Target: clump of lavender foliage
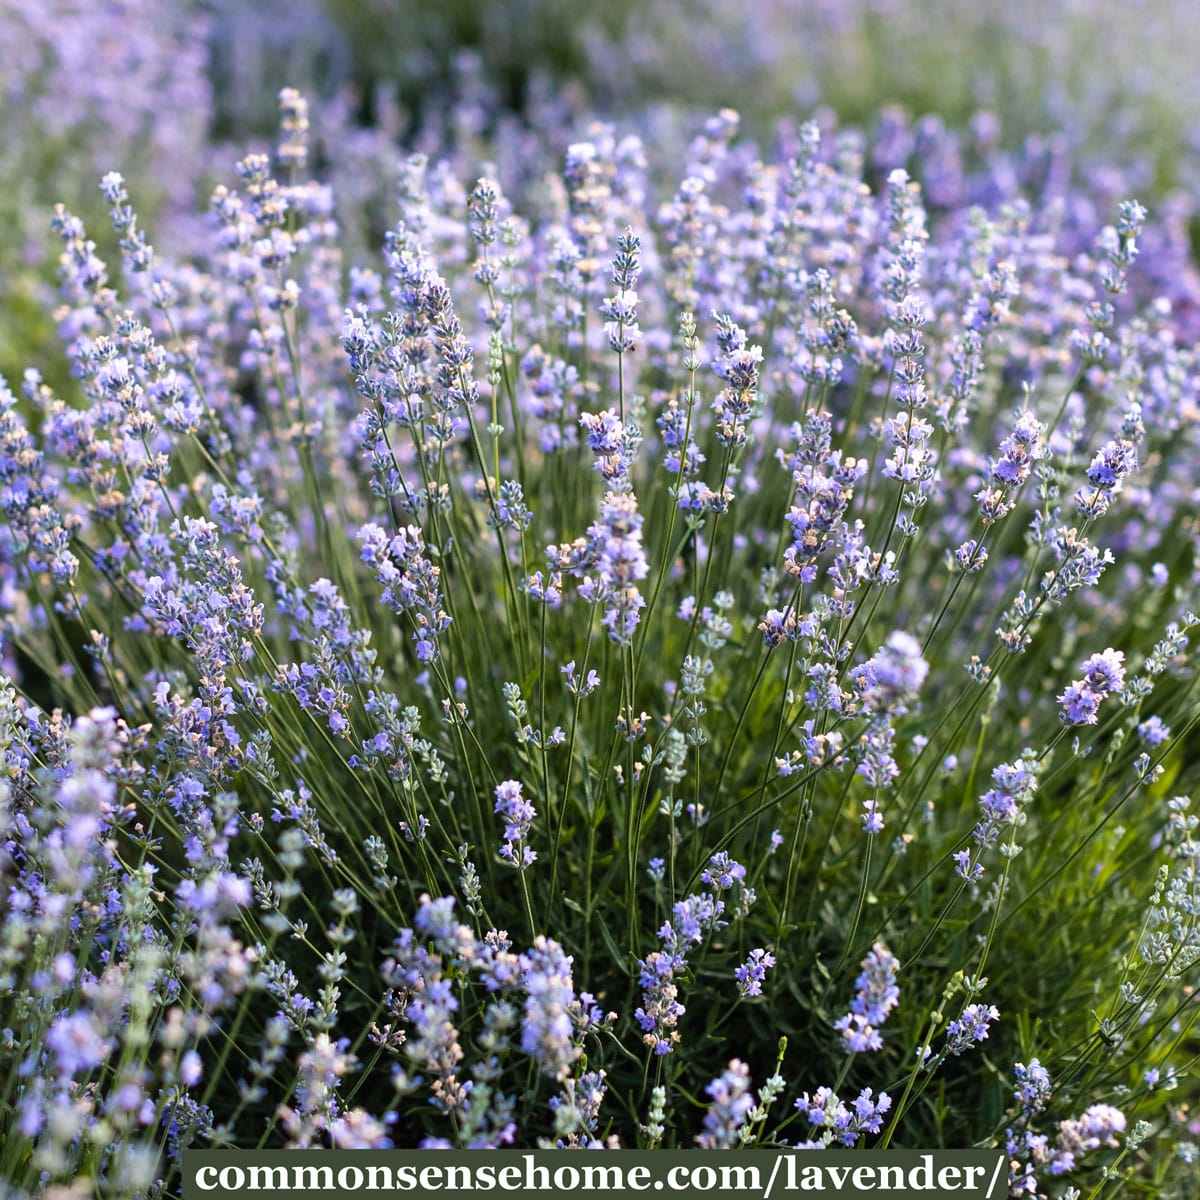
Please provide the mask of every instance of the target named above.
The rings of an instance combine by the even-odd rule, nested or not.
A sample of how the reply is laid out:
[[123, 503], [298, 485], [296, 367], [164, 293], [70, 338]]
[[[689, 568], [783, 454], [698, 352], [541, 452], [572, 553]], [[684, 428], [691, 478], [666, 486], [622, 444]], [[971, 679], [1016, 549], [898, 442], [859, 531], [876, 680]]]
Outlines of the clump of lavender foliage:
[[61, 207], [50, 220], [61, 251], [58, 323], [72, 382], [55, 390], [34, 367], [0, 389], [0, 904], [0, 1037], [5, 1048], [0, 1173], [13, 1195], [173, 1195], [185, 1147], [1005, 1145], [1013, 1196], [1046, 1196], [1062, 1175], [1080, 1182], [1190, 1151], [1188, 1070], [1195, 1050], [1196, 694], [1198, 355], [1143, 246], [1155, 216], [1128, 199], [1100, 223], [1030, 199], [989, 159], [956, 205], [939, 205], [877, 144], [805, 123], [768, 148], [743, 139], [729, 110], [698, 128], [666, 188], [637, 132], [598, 127], [511, 191], [453, 158], [408, 157], [379, 257], [347, 260], [331, 183], [309, 175], [307, 103], [287, 89], [275, 155], [247, 154], [213, 193], [204, 255], [187, 260], [153, 245], [120, 174], [101, 182], [121, 262], [104, 262], [84, 221]]

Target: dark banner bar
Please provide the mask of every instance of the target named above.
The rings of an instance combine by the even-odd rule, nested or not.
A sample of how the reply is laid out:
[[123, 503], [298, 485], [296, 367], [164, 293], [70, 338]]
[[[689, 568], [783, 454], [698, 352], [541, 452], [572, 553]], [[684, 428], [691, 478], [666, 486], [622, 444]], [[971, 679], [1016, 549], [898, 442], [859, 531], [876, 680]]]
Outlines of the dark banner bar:
[[865, 1198], [884, 1200], [1001, 1200], [1007, 1193], [1004, 1153], [999, 1150], [919, 1151], [630, 1151], [606, 1152], [524, 1151], [437, 1152], [433, 1151], [189, 1151], [183, 1155], [184, 1200], [234, 1200], [269, 1196], [276, 1200], [345, 1200], [387, 1195], [422, 1196], [504, 1192], [515, 1197], [570, 1193], [582, 1200], [655, 1193], [668, 1197], [708, 1197], [714, 1200], [767, 1200], [783, 1196]]

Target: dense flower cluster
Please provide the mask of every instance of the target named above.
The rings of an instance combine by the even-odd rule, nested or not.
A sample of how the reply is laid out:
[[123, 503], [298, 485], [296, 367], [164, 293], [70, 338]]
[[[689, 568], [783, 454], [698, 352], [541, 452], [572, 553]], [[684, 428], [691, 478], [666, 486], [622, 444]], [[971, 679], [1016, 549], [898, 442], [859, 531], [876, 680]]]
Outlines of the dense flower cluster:
[[872, 1089], [866, 1087], [848, 1106], [831, 1089], [823, 1087], [811, 1095], [804, 1093], [795, 1101], [795, 1108], [808, 1119], [809, 1123], [821, 1135], [816, 1142], [799, 1143], [800, 1148], [822, 1148], [835, 1144], [846, 1147], [856, 1146], [864, 1133], [880, 1133], [884, 1117], [892, 1108], [892, 1098], [884, 1091], [873, 1097]]
[[521, 785], [516, 781], [509, 780], [496, 786], [495, 793], [496, 801], [494, 811], [502, 816], [505, 823], [504, 832], [504, 843], [500, 851], [501, 858], [523, 871], [537, 859], [536, 852], [527, 845], [529, 833], [537, 813], [533, 805], [523, 796]]
[[1082, 665], [1083, 678], [1072, 682], [1058, 697], [1061, 718], [1066, 725], [1091, 725], [1097, 723], [1100, 704], [1108, 695], [1118, 692], [1123, 688], [1125, 680], [1124, 653], [1110, 648], [1091, 656]]
[[[713, 856], [700, 877], [707, 889], [689, 895], [673, 906], [672, 917], [657, 932], [662, 949], [651, 952], [644, 960], [639, 960], [639, 982], [644, 990], [642, 1004], [634, 1014], [643, 1034], [643, 1041], [659, 1055], [670, 1054], [681, 1038], [676, 1025], [687, 1010], [677, 999], [679, 991], [676, 979], [687, 971], [689, 946], [703, 944], [709, 935], [729, 924], [723, 917], [728, 908], [724, 893], [732, 893], [736, 900], [736, 915], [744, 915], [754, 900], [754, 892], [744, 886], [746, 868], [723, 852]], [[760, 950], [757, 959], [754, 954], [737, 981], [746, 994], [761, 994], [761, 980], [769, 964]], [[756, 983], [759, 991], [750, 991]]]
[[856, 981], [857, 994], [851, 1002], [850, 1011], [836, 1022], [834, 1027], [844, 1038], [851, 1052], [876, 1051], [882, 1048], [883, 1042], [878, 1030], [899, 1002], [899, 989], [896, 983], [896, 973], [900, 965], [885, 945], [876, 944], [863, 961], [861, 973]]
[[[60, 253], [62, 381], [29, 368], [0, 392], [0, 1042], [12, 1067], [0, 1107], [0, 1174], [6, 1195], [173, 1195], [186, 1147], [839, 1146], [1003, 1139], [1013, 1195], [1039, 1198], [1060, 1174], [1089, 1180], [1146, 1120], [1165, 1151], [1186, 1129], [1186, 1047], [1197, 1017], [1195, 753], [1200, 375], [1192, 332], [1200, 288], [1170, 223], [1130, 200], [1124, 174], [1076, 188], [1052, 145], [1006, 150], [983, 117], [971, 140], [891, 113], [866, 134], [821, 116], [754, 144], [725, 109], [677, 140], [669, 125], [563, 127], [559, 148], [464, 109], [454, 145], [390, 157], [386, 201], [355, 188], [352, 155], [297, 90], [284, 89], [275, 147], [221, 166], [206, 221], [152, 244], [132, 175], [96, 172], [115, 247], [109, 264], [90, 222], [63, 207], [46, 217]], [[348, 230], [386, 223], [380, 254]]]

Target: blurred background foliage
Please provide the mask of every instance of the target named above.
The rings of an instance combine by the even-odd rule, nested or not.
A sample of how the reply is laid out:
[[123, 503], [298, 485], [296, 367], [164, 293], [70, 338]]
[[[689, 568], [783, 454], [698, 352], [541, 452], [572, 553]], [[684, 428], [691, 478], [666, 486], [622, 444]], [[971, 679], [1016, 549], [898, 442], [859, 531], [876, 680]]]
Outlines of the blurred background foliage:
[[1160, 187], [1180, 182], [1181, 158], [1194, 158], [1200, 117], [1196, 64], [1200, 59], [1200, 10], [1194, 0], [835, 0], [661, 0], [648, 5], [625, 0], [584, 7], [569, 0], [515, 0], [487, 5], [465, 0], [324, 0], [311, 0], [314, 21], [332, 20], [354, 65], [354, 78], [367, 89], [393, 85], [418, 124], [438, 108], [464, 48], [477, 52], [485, 79], [504, 108], [520, 112], [545, 83], [579, 90], [590, 108], [604, 115], [632, 114], [659, 102], [711, 111], [722, 106], [736, 107], [754, 133], [764, 134], [778, 118], [826, 105], [844, 122], [866, 124], [887, 104], [898, 104], [914, 115], [932, 113], [960, 126], [979, 108], [994, 112], [1010, 139], [1060, 131], [1078, 148], [1146, 157]]
[[364, 240], [389, 227], [395, 181], [381, 164], [380, 143], [498, 158], [515, 143], [496, 134], [506, 128], [563, 147], [595, 117], [636, 123], [643, 139], [728, 106], [740, 111], [745, 131], [768, 142], [782, 125], [817, 115], [872, 130], [899, 110], [965, 129], [977, 112], [988, 112], [987, 135], [1017, 150], [1032, 138], [1065, 149], [1079, 173], [1119, 172], [1145, 201], [1200, 192], [1199, 11], [1196, 0], [815, 0], [619, 0], [584, 6], [569, 0], [255, 0], [0, 0], [0, 221], [0, 372], [13, 379], [32, 361], [57, 374], [49, 318], [54, 266], [48, 224], [56, 201], [81, 214], [104, 250], [107, 233], [96, 181], [108, 169], [122, 170], [144, 222], [162, 248], [185, 255], [212, 180], [224, 177], [246, 145], [271, 136], [280, 86], [297, 85], [313, 98], [315, 131], [325, 139], [326, 167], [363, 219]]

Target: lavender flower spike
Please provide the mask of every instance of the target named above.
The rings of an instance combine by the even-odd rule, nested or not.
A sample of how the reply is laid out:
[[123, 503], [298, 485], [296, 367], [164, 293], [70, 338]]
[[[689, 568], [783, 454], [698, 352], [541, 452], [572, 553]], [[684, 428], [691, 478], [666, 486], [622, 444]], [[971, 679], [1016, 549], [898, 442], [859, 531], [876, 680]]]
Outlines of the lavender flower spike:
[[738, 1144], [738, 1133], [754, 1105], [754, 1098], [751, 1090], [749, 1068], [739, 1060], [733, 1059], [723, 1074], [710, 1082], [705, 1091], [712, 1103], [704, 1119], [702, 1132], [696, 1136], [696, 1145], [702, 1149], [731, 1149]]
[[537, 858], [536, 852], [526, 844], [533, 821], [537, 814], [533, 804], [523, 796], [521, 784], [513, 779], [498, 784], [495, 790], [496, 803], [493, 810], [505, 819], [504, 844], [500, 850], [501, 857], [519, 870], [526, 870]]
[[876, 942], [862, 962], [862, 970], [856, 981], [857, 993], [850, 1006], [851, 1011], [836, 1022], [834, 1027], [846, 1041], [848, 1050], [853, 1053], [880, 1050], [884, 1044], [877, 1028], [885, 1023], [899, 1001], [899, 991], [896, 981], [896, 973], [899, 968], [898, 960], [884, 944]]
[[889, 635], [883, 647], [865, 663], [851, 671], [850, 676], [860, 690], [863, 706], [869, 712], [902, 715], [920, 690], [928, 674], [929, 665], [922, 655], [920, 643], [909, 633], [898, 629]]
[[1073, 682], [1057, 697], [1062, 721], [1068, 726], [1097, 724], [1099, 705], [1108, 695], [1120, 691], [1125, 681], [1124, 653], [1108, 648], [1102, 652], [1091, 656], [1082, 664], [1083, 678]]

